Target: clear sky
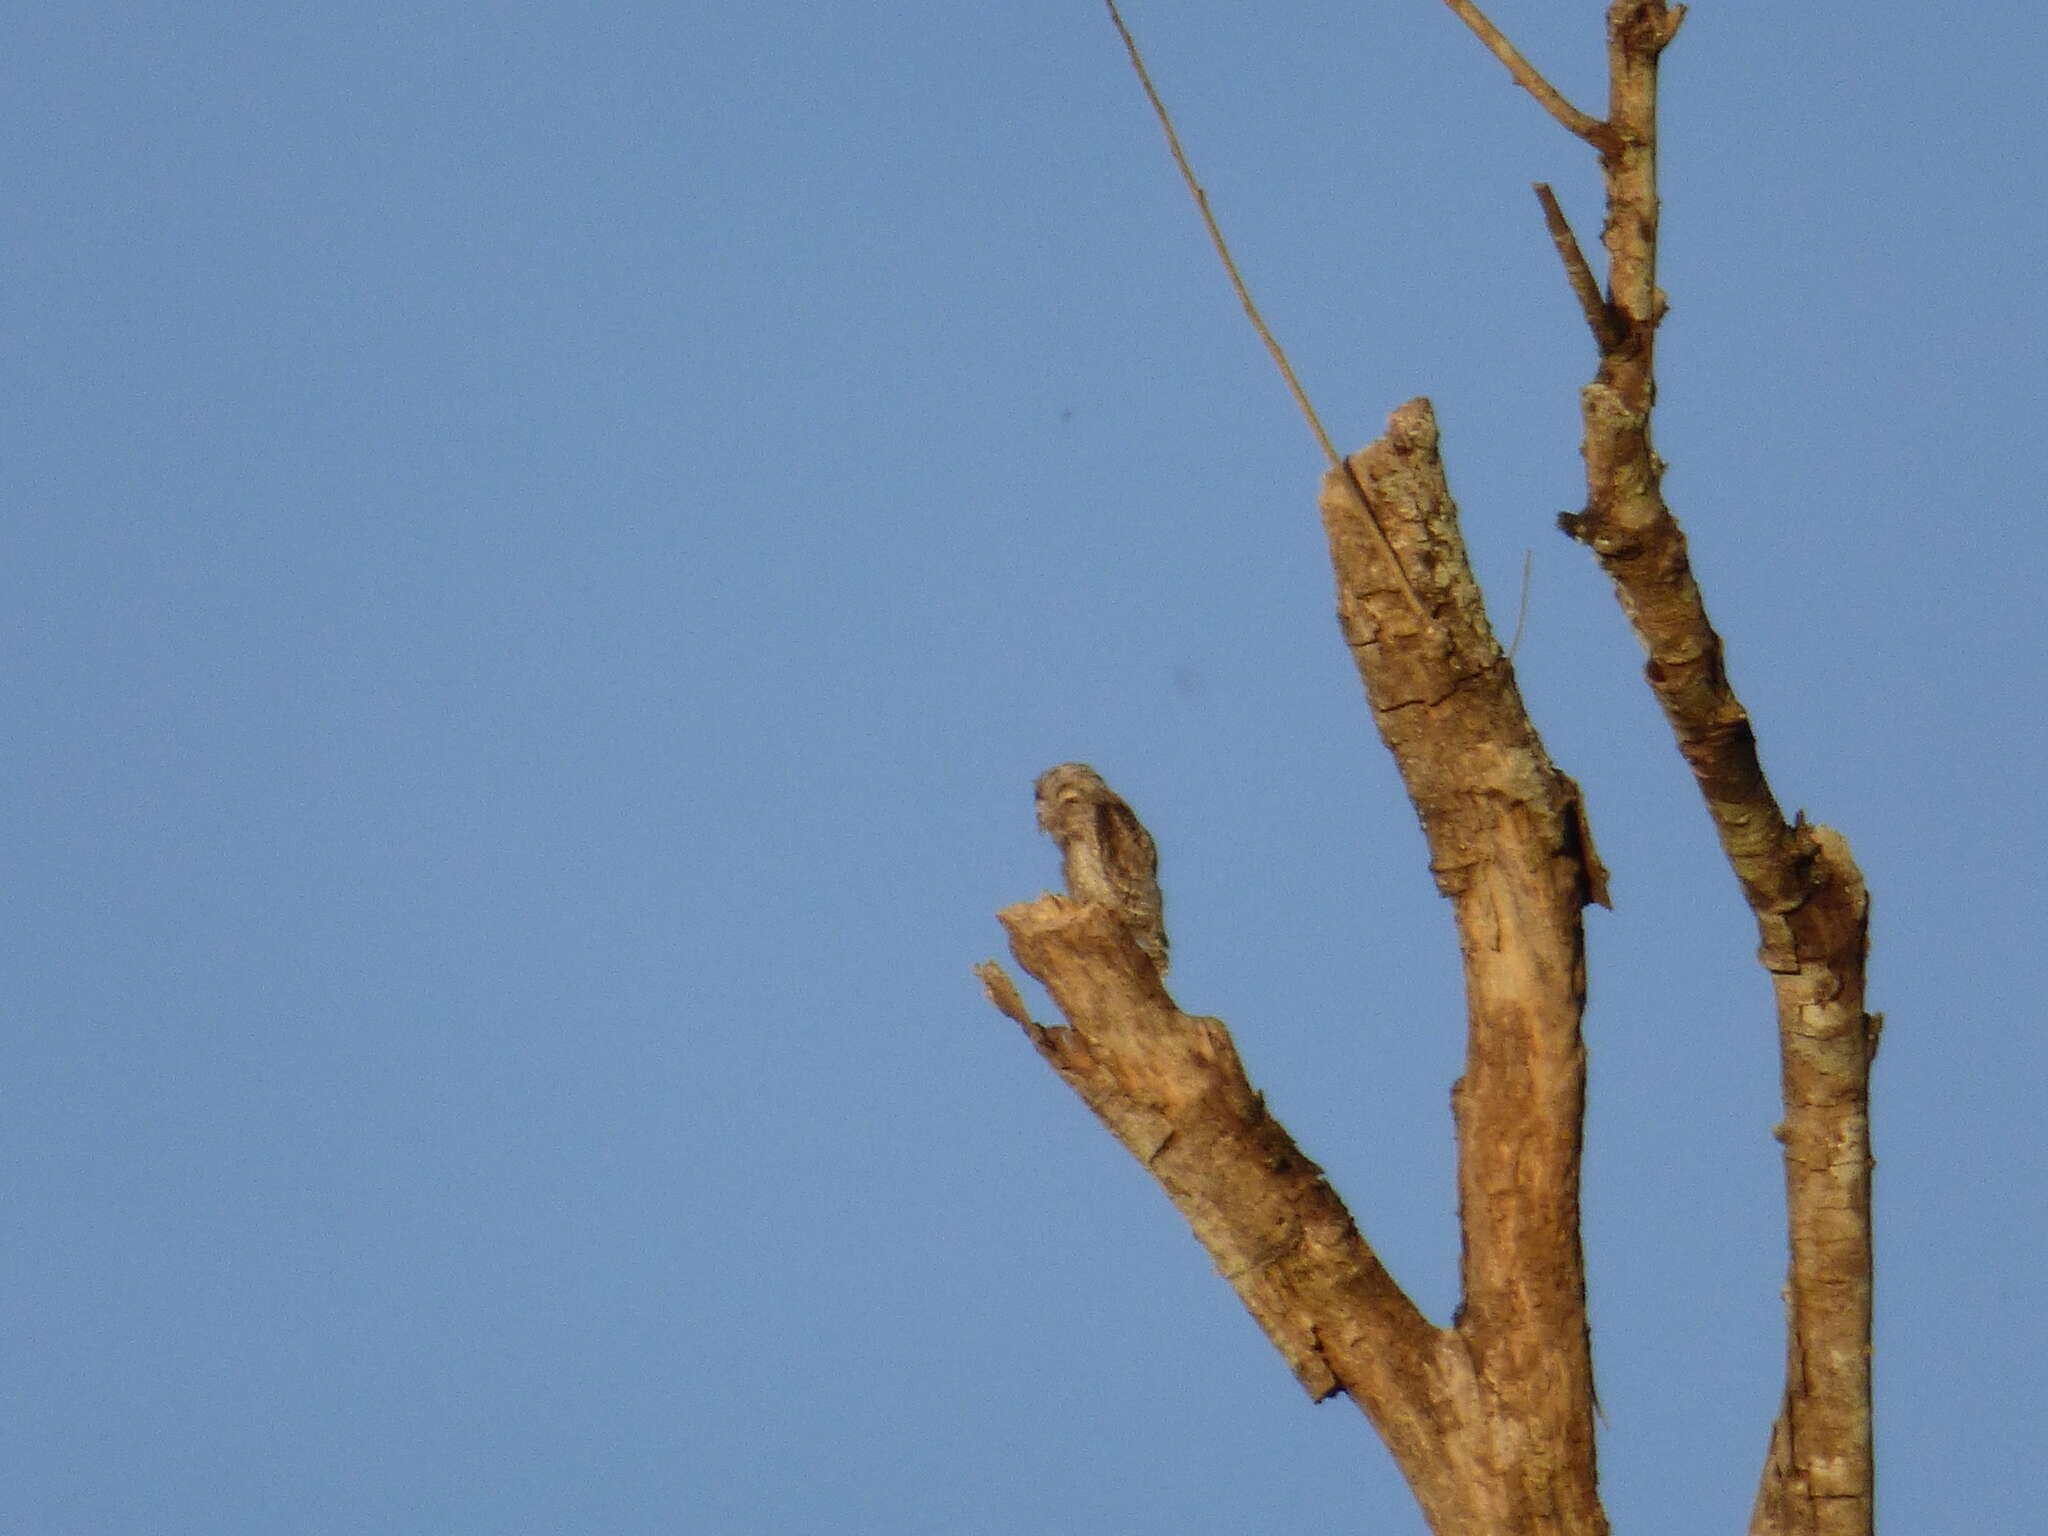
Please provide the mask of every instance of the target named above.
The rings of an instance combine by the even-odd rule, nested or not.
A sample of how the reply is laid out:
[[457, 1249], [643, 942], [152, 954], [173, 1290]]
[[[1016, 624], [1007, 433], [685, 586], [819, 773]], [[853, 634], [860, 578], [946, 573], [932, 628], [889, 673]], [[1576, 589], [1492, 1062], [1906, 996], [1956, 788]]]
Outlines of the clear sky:
[[[1461, 1048], [1453, 933], [1334, 625], [1309, 439], [1231, 299], [1098, 4], [231, 3], [12, 7], [0, 89], [6, 381], [0, 679], [6, 801], [0, 1529], [35, 1536], [597, 1533], [1176, 1533], [1423, 1529], [1383, 1450], [1347, 1402], [1310, 1406], [1156, 1190], [980, 996], [969, 967], [1001, 948], [993, 911], [1055, 881], [1029, 788], [1052, 762], [1093, 761], [1161, 842], [1180, 1003], [1229, 1021], [1260, 1085], [1416, 1298], [1441, 1321], [1455, 1299], [1449, 1091]], [[1848, 834], [1876, 893], [1882, 1510], [1898, 1532], [2036, 1530], [2044, 1480], [2042, 817], [2047, 226], [2039, 6], [1700, 4], [1667, 59], [1662, 453], [1780, 796]], [[1521, 679], [1556, 759], [1584, 783], [1616, 906], [1593, 915], [1588, 1228], [1607, 1496], [1618, 1529], [1704, 1536], [1743, 1528], [1782, 1371], [1773, 1026], [1752, 930], [1593, 561], [1551, 526], [1581, 495], [1575, 400], [1592, 358], [1528, 185], [1553, 180], [1589, 243], [1599, 227], [1592, 165], [1438, 4], [1131, 2], [1130, 12], [1245, 266], [1339, 441], [1356, 448], [1410, 395], [1435, 399], [1470, 542], [1504, 628], [1534, 551]], [[1600, 0], [1500, 0], [1494, 15], [1577, 101], [1601, 106]]]

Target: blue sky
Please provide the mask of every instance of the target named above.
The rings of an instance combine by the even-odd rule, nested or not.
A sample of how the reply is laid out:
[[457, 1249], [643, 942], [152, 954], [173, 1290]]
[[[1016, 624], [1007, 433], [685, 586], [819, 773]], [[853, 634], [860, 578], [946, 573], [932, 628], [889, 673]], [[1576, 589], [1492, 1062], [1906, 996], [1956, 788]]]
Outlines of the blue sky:
[[[980, 997], [969, 967], [1000, 948], [994, 910], [1054, 883], [1029, 786], [1048, 764], [1092, 760], [1161, 841], [1180, 1003], [1229, 1021], [1260, 1085], [1413, 1294], [1441, 1320], [1455, 1297], [1449, 1092], [1461, 1037], [1453, 933], [1338, 637], [1313, 503], [1320, 463], [1218, 272], [1097, 5], [367, 4], [16, 7], [4, 56], [6, 646], [5, 1243], [0, 1527], [41, 1536], [556, 1533], [1421, 1531], [1391, 1463], [1348, 1404], [1309, 1405], [1154, 1189]], [[1876, 893], [1882, 1509], [1898, 1530], [2027, 1530], [2043, 1503], [2041, 814], [2047, 243], [2039, 8], [1702, 4], [1667, 58], [1662, 453], [1781, 798], [1848, 833]], [[1590, 243], [1599, 225], [1592, 166], [1438, 5], [1129, 6], [1247, 272], [1340, 443], [1360, 446], [1404, 398], [1433, 397], [1474, 552], [1504, 628], [1533, 550], [1521, 679], [1555, 758], [1584, 784], [1617, 905], [1594, 915], [1587, 1221], [1607, 1496], [1618, 1529], [1741, 1530], [1780, 1380], [1782, 1239], [1771, 1018], [1752, 933], [1601, 576], [1551, 522], [1580, 499], [1575, 397], [1592, 357], [1527, 186], [1552, 180]], [[1600, 4], [1500, 3], [1493, 14], [1582, 106], [1601, 105]]]

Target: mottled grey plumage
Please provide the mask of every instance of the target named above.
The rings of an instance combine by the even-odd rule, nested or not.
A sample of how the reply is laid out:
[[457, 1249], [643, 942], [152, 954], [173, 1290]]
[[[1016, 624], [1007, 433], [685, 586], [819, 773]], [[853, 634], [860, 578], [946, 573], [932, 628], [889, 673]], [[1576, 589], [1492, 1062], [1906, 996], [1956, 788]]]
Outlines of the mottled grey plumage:
[[1163, 900], [1157, 877], [1157, 852], [1153, 840], [1131, 810], [1091, 766], [1069, 762], [1046, 771], [1036, 782], [1038, 822], [1062, 849], [1065, 883], [1072, 898], [1108, 907], [1120, 917], [1140, 948], [1154, 961], [1163, 976], [1168, 966], [1168, 946], [1163, 917]]

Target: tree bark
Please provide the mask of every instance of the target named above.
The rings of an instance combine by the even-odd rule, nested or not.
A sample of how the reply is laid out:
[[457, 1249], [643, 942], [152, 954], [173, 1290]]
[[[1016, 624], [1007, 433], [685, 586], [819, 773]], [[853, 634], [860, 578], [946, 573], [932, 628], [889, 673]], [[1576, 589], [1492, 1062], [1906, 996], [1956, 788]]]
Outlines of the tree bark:
[[1268, 1114], [1220, 1021], [1180, 1013], [1137, 937], [1109, 906], [1050, 896], [1000, 913], [1018, 963], [1047, 987], [1068, 1026], [1038, 1026], [1000, 966], [981, 968], [992, 998], [1161, 1185], [1312, 1397], [1347, 1391], [1380, 1431], [1439, 1536], [1604, 1536], [1593, 1440], [1593, 1388], [1579, 1234], [1579, 1165], [1584, 1097], [1582, 905], [1605, 894], [1574, 783], [1552, 765], [1527, 717], [1469, 569], [1426, 400], [1397, 410], [1386, 436], [1327, 478], [1322, 505], [1337, 577], [1339, 615], [1381, 730], [1422, 820], [1439, 888], [1452, 900], [1464, 952], [1468, 1013], [1468, 1066], [1454, 1093], [1460, 1164], [1463, 1301], [1450, 1327], [1433, 1327], [1388, 1275], [1317, 1168]]
[[1600, 353], [1596, 377], [1581, 391], [1588, 504], [1560, 520], [1565, 531], [1594, 550], [1647, 657], [1646, 677], [1693, 775], [1758, 928], [1761, 957], [1774, 989], [1780, 1049], [1790, 1256], [1787, 1381], [1750, 1527], [1751, 1536], [1867, 1536], [1875, 1523], [1871, 1374], [1872, 1276], [1869, 1072], [1883, 1020], [1864, 1011], [1869, 899], [1845, 838], [1826, 828], [1787, 822], [1763, 773], [1751, 724], [1725, 673], [1722, 646], [1693, 577], [1684, 534], [1664, 501], [1650, 427], [1655, 401], [1654, 341], [1667, 301], [1656, 280], [1660, 215], [1657, 169], [1659, 63], [1686, 11], [1661, 0], [1612, 0], [1607, 12], [1610, 101], [1606, 122], [1595, 121], [1566, 103], [1467, 0], [1446, 0], [1552, 116], [1599, 151], [1608, 208], [1602, 236], [1610, 270], [1604, 304], [1587, 297], [1584, 259], [1548, 188], [1538, 187], [1548, 222]]
[[[1379, 728], [1422, 824], [1438, 889], [1451, 901], [1464, 960], [1468, 1054], [1453, 1100], [1458, 1146], [1462, 1300], [1448, 1327], [1426, 1320], [1388, 1273], [1322, 1174], [1265, 1109], [1221, 1021], [1182, 1013], [1162, 980], [1167, 950], [1147, 832], [1094, 771], [1068, 764], [1043, 823], [1061, 839], [1073, 890], [1002, 911], [1015, 961], [1044, 985], [1067, 1024], [1041, 1027], [995, 961], [979, 968], [990, 997], [1161, 1185], [1313, 1399], [1348, 1393], [1387, 1443], [1437, 1536], [1603, 1536], [1578, 1201], [1585, 1085], [1583, 907], [1607, 897], [1578, 786], [1552, 764], [1529, 719], [1471, 573], [1426, 399], [1394, 411], [1386, 435], [1327, 474], [1319, 500], [1336, 578], [1338, 618]], [[1652, 446], [1655, 335], [1666, 305], [1657, 283], [1656, 70], [1685, 12], [1660, 0], [1612, 0], [1607, 12], [1610, 101], [1605, 120], [1573, 107], [1468, 0], [1445, 0], [1553, 118], [1599, 152], [1606, 189], [1604, 293], [1549, 187], [1537, 187], [1545, 218], [1600, 357], [1582, 397], [1588, 502], [1560, 524], [1597, 555], [1648, 658], [1646, 671], [1757, 925], [1780, 1028], [1790, 1260], [1787, 1381], [1750, 1527], [1751, 1536], [1869, 1536], [1873, 1512], [1869, 1073], [1882, 1019], [1863, 1011], [1869, 900], [1845, 839], [1826, 828], [1786, 821], [1764, 777], [1749, 719], [1729, 684]], [[1326, 447], [1329, 441], [1252, 304], [1121, 16], [1118, 27], [1236, 288]]]

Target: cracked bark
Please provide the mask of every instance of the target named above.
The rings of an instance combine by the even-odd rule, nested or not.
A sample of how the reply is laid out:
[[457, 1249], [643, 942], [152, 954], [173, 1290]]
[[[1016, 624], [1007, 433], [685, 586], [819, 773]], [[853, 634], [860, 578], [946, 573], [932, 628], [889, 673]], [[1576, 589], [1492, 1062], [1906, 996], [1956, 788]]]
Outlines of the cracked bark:
[[[1578, 1211], [1583, 1107], [1584, 905], [1606, 900], [1578, 786], [1549, 761], [1489, 625], [1465, 552], [1428, 401], [1395, 410], [1384, 436], [1325, 476], [1320, 503], [1336, 579], [1338, 616], [1378, 727], [1422, 824], [1438, 889], [1451, 902], [1463, 955], [1468, 1055], [1452, 1099], [1457, 1132], [1462, 1302], [1448, 1326], [1425, 1319], [1385, 1269], [1321, 1172], [1266, 1110], [1220, 1020], [1183, 1014], [1166, 990], [1155, 955], [1110, 907], [1053, 894], [1000, 913], [1016, 962], [1043, 984], [1067, 1023], [1040, 1026], [1000, 965], [979, 968], [990, 997], [1163, 1188], [1313, 1399], [1349, 1394], [1384, 1438], [1437, 1536], [1604, 1536]], [[1469, 0], [1445, 0], [1553, 118], [1599, 153], [1606, 190], [1604, 295], [1549, 187], [1538, 187], [1545, 218], [1600, 358], [1582, 397], [1587, 504], [1560, 524], [1598, 557], [1647, 656], [1646, 672], [1755, 920], [1779, 1020], [1790, 1251], [1786, 1384], [1750, 1526], [1751, 1536], [1867, 1536], [1873, 1525], [1869, 1068], [1882, 1020], [1863, 1009], [1869, 900], [1845, 839], [1829, 829], [1785, 819], [1763, 774], [1751, 724], [1728, 678], [1652, 448], [1655, 334], [1666, 305], [1657, 283], [1657, 66], [1685, 11], [1662, 0], [1612, 0], [1607, 9], [1610, 100], [1604, 121], [1568, 103]], [[1177, 139], [1126, 30], [1124, 38], [1181, 161]], [[1221, 250], [1221, 238], [1185, 160], [1181, 164]]]
[[1468, 1066], [1454, 1093], [1464, 1239], [1462, 1307], [1448, 1328], [1427, 1321], [1386, 1272], [1319, 1170], [1266, 1111], [1220, 1021], [1182, 1014], [1139, 944], [1110, 908], [1054, 895], [1001, 912], [1017, 962], [1046, 987], [1068, 1024], [1039, 1026], [1000, 966], [981, 968], [991, 996], [1115, 1135], [1157, 1179], [1311, 1396], [1351, 1395], [1389, 1446], [1435, 1531], [1598, 1536], [1608, 1528], [1597, 1498], [1590, 1358], [1577, 1210], [1585, 1061], [1579, 1033], [1585, 982], [1581, 907], [1605, 893], [1574, 783], [1552, 765], [1524, 709], [1470, 571], [1425, 400], [1396, 411], [1386, 436], [1326, 478], [1322, 504], [1337, 579], [1339, 616], [1377, 720], [1423, 823], [1439, 888], [1452, 902], [1461, 934], [1468, 1003]]

